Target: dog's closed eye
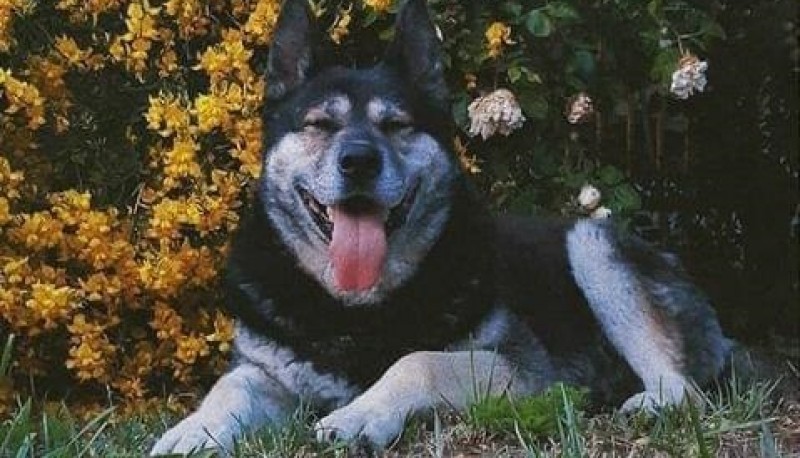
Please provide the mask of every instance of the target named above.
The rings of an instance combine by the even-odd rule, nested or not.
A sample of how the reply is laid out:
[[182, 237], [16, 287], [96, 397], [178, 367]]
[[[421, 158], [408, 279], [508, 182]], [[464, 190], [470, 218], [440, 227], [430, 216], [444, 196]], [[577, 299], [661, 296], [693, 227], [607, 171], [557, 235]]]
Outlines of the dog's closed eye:
[[379, 128], [384, 134], [391, 135], [401, 133], [406, 133], [414, 127], [412, 120], [407, 117], [394, 117], [392, 118], [386, 118], [379, 123]]
[[302, 126], [304, 130], [310, 130], [321, 131], [327, 133], [333, 133], [339, 130], [342, 127], [333, 118], [327, 117], [306, 117], [303, 121]]

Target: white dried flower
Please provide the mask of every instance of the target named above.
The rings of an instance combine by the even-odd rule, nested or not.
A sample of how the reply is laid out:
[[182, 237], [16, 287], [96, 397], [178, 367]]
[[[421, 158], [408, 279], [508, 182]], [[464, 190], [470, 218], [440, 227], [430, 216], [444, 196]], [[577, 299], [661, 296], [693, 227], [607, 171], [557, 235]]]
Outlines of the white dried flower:
[[707, 83], [707, 78], [705, 74], [709, 64], [705, 61], [701, 61], [694, 55], [688, 54], [681, 59], [679, 63], [679, 68], [672, 75], [672, 82], [670, 88], [670, 92], [680, 99], [686, 99], [696, 91], [702, 93]]
[[612, 213], [612, 211], [606, 207], [602, 206], [601, 206], [596, 209], [590, 213], [590, 217], [594, 219], [600, 219], [607, 218], [611, 217]]
[[583, 92], [580, 92], [569, 99], [566, 111], [566, 116], [569, 123], [576, 124], [588, 121], [594, 113], [593, 101], [589, 95]]
[[599, 207], [602, 196], [601, 192], [595, 187], [589, 184], [585, 184], [581, 189], [578, 198], [578, 204], [585, 212], [591, 212]]
[[523, 125], [525, 118], [514, 94], [506, 89], [498, 89], [482, 97], [477, 98], [468, 106], [468, 112], [471, 122], [469, 133], [472, 137], [480, 134], [484, 140], [496, 133], [506, 136]]

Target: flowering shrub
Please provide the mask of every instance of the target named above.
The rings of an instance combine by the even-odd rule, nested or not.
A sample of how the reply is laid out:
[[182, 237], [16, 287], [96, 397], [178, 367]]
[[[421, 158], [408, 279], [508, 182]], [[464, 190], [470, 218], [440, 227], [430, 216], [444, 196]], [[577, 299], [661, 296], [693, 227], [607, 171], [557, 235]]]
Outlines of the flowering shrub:
[[[21, 381], [32, 377], [38, 390], [103, 399], [108, 391], [132, 408], [165, 391], [192, 390], [222, 369], [232, 340], [232, 321], [219, 311], [218, 276], [229, 238], [248, 199], [248, 185], [260, 174], [262, 124], [259, 116], [266, 86], [262, 70], [280, 6], [279, 0], [114, 0], [34, 2], [30, 0], [0, 0], [0, 334], [17, 333], [15, 372]], [[605, 188], [615, 214], [638, 207], [638, 197], [617, 168], [601, 164], [593, 154], [592, 113], [605, 113], [607, 122], [617, 122], [615, 104], [634, 88], [653, 87], [665, 94], [685, 46], [698, 46], [720, 33], [710, 16], [678, 0], [644, 2], [472, 2], [441, 0], [432, 3], [444, 42], [455, 100], [452, 114], [465, 131], [453, 141], [465, 165], [490, 190], [498, 206], [564, 208], [588, 180]], [[355, 3], [320, 0], [310, 4], [343, 54], [363, 47], [370, 37], [389, 38], [395, 1], [367, 0]], [[618, 36], [621, 30], [641, 43], [632, 62]], [[580, 94], [581, 104], [564, 112], [563, 105]], [[511, 136], [502, 143], [491, 136], [496, 132]]]

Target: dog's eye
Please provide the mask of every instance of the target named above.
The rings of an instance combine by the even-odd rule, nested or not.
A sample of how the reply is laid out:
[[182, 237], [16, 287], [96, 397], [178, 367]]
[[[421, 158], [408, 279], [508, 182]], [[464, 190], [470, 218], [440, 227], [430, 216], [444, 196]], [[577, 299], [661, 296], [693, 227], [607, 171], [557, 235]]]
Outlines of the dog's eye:
[[313, 129], [330, 133], [338, 131], [340, 127], [333, 119], [329, 118], [311, 118], [303, 121], [302, 127], [305, 129]]
[[398, 133], [409, 130], [413, 128], [413, 124], [409, 119], [403, 118], [390, 118], [382, 121], [379, 126], [382, 131], [387, 134], [393, 134]]

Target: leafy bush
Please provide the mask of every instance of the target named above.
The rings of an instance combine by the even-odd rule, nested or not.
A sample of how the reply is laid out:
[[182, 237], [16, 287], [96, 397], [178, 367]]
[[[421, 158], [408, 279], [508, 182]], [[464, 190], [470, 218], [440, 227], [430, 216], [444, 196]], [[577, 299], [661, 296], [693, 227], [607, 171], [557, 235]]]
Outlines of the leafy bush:
[[[241, 209], [247, 205], [249, 184], [260, 172], [262, 123], [259, 117], [265, 86], [263, 66], [279, 9], [279, 0], [179, 1], [116, 0], [35, 2], [28, 0], [0, 0], [0, 332], [18, 334], [14, 358], [20, 391], [29, 377], [38, 389], [84, 401], [106, 399], [109, 392], [131, 409], [148, 407], [147, 399], [166, 391], [192, 390], [222, 370], [233, 332], [231, 320], [218, 311], [218, 272]], [[710, 13], [681, 0], [624, 1], [470, 2], [439, 0], [431, 2], [444, 38], [450, 82], [454, 92], [453, 117], [464, 130], [454, 141], [460, 156], [499, 208], [576, 212], [572, 197], [589, 181], [606, 193], [605, 205], [622, 217], [640, 206], [639, 196], [621, 170], [602, 160], [601, 152], [625, 146], [624, 136], [606, 134], [620, 129], [633, 115], [629, 101], [647, 92], [667, 95], [670, 77], [683, 54], [702, 51], [704, 44], [722, 34]], [[378, 55], [374, 44], [389, 39], [395, 3], [391, 0], [366, 0], [355, 3], [322, 0], [311, 2], [335, 45], [333, 53], [364, 60], [353, 48]], [[508, 88], [521, 108], [516, 132], [505, 138], [478, 139], [467, 134], [480, 113], [468, 114], [474, 100], [500, 88]], [[591, 105], [575, 105], [582, 94], [590, 98]]]

